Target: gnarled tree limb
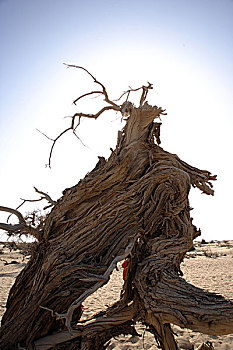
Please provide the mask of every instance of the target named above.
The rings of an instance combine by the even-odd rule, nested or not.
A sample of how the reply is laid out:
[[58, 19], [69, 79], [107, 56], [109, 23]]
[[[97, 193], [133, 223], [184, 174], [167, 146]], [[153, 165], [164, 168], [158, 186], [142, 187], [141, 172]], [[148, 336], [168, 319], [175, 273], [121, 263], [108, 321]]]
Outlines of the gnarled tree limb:
[[[68, 67], [66, 68], [75, 68], [83, 70], [94, 80], [94, 82], [102, 87], [102, 92], [99, 93], [102, 93], [104, 96], [104, 101], [111, 105], [118, 110], [119, 106], [109, 99], [108, 94], [104, 85], [93, 76], [86, 68], [79, 66], [63, 63]], [[85, 97], [87, 94], [85, 94], [77, 98], [74, 102], [74, 104], [81, 98]], [[92, 92], [88, 94], [90, 94], [95, 93], [97, 92]]]
[[[146, 284], [141, 281], [140, 298], [145, 298], [145, 304], [148, 311], [146, 318], [146, 322], [152, 322], [153, 317], [158, 318], [162, 324], [171, 323], [175, 324], [183, 328], [188, 328], [194, 331], [212, 335], [221, 335], [233, 333], [233, 301], [226, 299], [220, 295], [205, 291], [188, 283], [182, 278], [175, 273], [170, 271], [163, 271], [161, 274], [160, 281], [156, 283], [156, 281], [152, 282], [150, 289], [143, 292], [143, 286]], [[152, 279], [154, 275], [153, 270], [159, 273], [155, 263], [155, 267], [147, 274], [147, 278]], [[153, 284], [156, 292], [153, 295]]]
[[127, 95], [126, 98], [125, 102], [127, 102], [130, 94], [131, 92], [135, 92], [141, 90], [142, 90], [142, 92], [139, 105], [141, 108], [144, 103], [146, 99], [148, 92], [149, 89], [153, 89], [153, 84], [152, 84], [148, 82], [148, 85], [146, 86], [142, 85], [144, 86], [134, 89], [130, 87], [129, 88], [127, 91], [123, 92], [119, 98], [114, 101], [120, 101], [123, 96]]
[[[113, 271], [117, 266], [117, 263], [121, 261], [127, 257], [131, 252], [133, 248], [135, 242], [135, 238], [134, 241], [129, 243], [124, 252], [124, 253], [114, 258], [110, 265], [103, 275], [104, 276], [95, 276], [95, 279], [99, 277], [99, 281], [95, 284], [89, 289], [88, 289], [77, 299], [69, 306], [67, 313], [63, 314], [61, 314], [55, 313], [55, 314], [58, 319], [63, 318], [67, 319], [66, 320], [66, 324], [67, 328], [72, 335], [72, 331], [71, 322], [74, 311], [79, 307], [84, 300], [102, 286], [109, 280], [110, 276]], [[93, 278], [88, 278], [84, 279], [80, 279], [83, 281], [87, 280], [88, 282], [93, 280], [91, 279]]]
[[39, 240], [40, 238], [40, 233], [38, 230], [27, 224], [23, 216], [18, 210], [14, 209], [8, 207], [0, 206], [0, 211], [2, 211], [10, 213], [16, 215], [19, 221], [19, 224], [10, 224], [0, 223], [0, 229], [4, 230], [7, 232], [17, 234], [31, 234], [31, 235]]
[[[114, 336], [113, 329], [119, 326], [123, 327], [126, 324], [133, 320], [137, 313], [136, 306], [132, 304], [126, 305], [119, 301], [114, 305], [110, 309], [110, 310], [99, 313], [89, 320], [87, 321], [80, 322], [74, 326], [72, 330], [72, 334], [66, 330], [58, 332], [35, 341], [34, 344], [36, 350], [46, 350], [51, 348], [58, 344], [63, 343], [75, 338], [82, 337], [83, 339], [87, 338], [87, 345], [90, 339], [95, 338], [96, 333], [106, 332], [110, 330]], [[120, 330], [119, 334], [123, 333]], [[95, 344], [96, 348], [97, 350], [97, 344]]]
[[[37, 245], [27, 266], [19, 275], [9, 295], [6, 312], [2, 320], [0, 347], [4, 350], [9, 350], [18, 343], [29, 348], [35, 342], [36, 346], [45, 346], [46, 341], [53, 345], [63, 342], [63, 347], [69, 349], [69, 341], [74, 341], [77, 349], [91, 349], [102, 350], [113, 335], [132, 331], [134, 320], [140, 320], [149, 327], [163, 350], [178, 350], [170, 324], [172, 323], [210, 334], [225, 334], [232, 331], [232, 302], [189, 285], [181, 277], [180, 265], [187, 251], [191, 248], [193, 241], [200, 233], [192, 223], [188, 197], [191, 186], [196, 187], [208, 195], [213, 195], [212, 181], [217, 179], [209, 171], [197, 169], [181, 160], [177, 155], [164, 151], [160, 146], [160, 123], [153, 121], [165, 113], [161, 107], [149, 105], [145, 100], [151, 85], [141, 87], [142, 91], [139, 107], [135, 107], [128, 99], [129, 91], [125, 92], [126, 100], [120, 107], [110, 100], [104, 86], [88, 71], [83, 67], [68, 65], [85, 71], [101, 87], [104, 100], [109, 104], [95, 114], [76, 113], [71, 118], [71, 125], [53, 140], [49, 158], [49, 166], [55, 142], [70, 129], [75, 133], [82, 117], [97, 119], [106, 110], [120, 111], [126, 121], [125, 127], [118, 135], [117, 145], [108, 160], [101, 158], [94, 169], [76, 185], [66, 190], [48, 215], [43, 230], [43, 240]], [[88, 296], [107, 281], [117, 260], [127, 255], [122, 253], [131, 241], [135, 242], [130, 254], [127, 276], [119, 302], [85, 323], [79, 321], [82, 314], [81, 302]], [[66, 318], [66, 325], [52, 316], [51, 310], [55, 315]], [[74, 337], [69, 336], [66, 330], [67, 326], [71, 331], [71, 324]], [[75, 102], [86, 96], [97, 93], [94, 91], [79, 97]]]

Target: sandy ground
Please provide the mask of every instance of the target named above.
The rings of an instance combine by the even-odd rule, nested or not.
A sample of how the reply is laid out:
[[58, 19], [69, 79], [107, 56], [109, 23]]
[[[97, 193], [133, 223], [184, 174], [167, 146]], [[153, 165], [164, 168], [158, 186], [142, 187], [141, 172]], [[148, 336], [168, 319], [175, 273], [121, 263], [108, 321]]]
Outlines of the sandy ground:
[[[219, 293], [233, 300], [233, 241], [212, 241], [207, 244], [199, 242], [195, 242], [195, 250], [188, 253], [182, 265], [182, 270], [187, 281], [203, 289]], [[13, 247], [7, 246], [3, 243], [0, 243], [0, 319], [4, 312], [8, 294], [11, 287], [17, 275], [26, 264], [29, 256], [26, 250], [23, 256], [21, 251], [12, 249]], [[84, 302], [84, 313], [83, 317], [89, 317], [98, 311], [102, 310], [119, 298], [120, 290], [123, 282], [122, 277], [122, 269], [119, 264], [119, 271], [114, 271], [110, 281], [107, 285], [97, 291]], [[224, 336], [209, 336], [174, 326], [173, 329], [177, 335], [177, 339], [180, 349], [193, 350], [198, 348], [203, 342], [210, 341], [213, 345], [215, 350], [233, 350], [233, 334]], [[108, 347], [109, 350], [133, 350], [137, 349], [154, 350], [158, 349], [156, 345], [153, 336], [141, 324], [137, 324], [137, 331], [141, 336], [129, 337], [120, 336], [112, 340]]]

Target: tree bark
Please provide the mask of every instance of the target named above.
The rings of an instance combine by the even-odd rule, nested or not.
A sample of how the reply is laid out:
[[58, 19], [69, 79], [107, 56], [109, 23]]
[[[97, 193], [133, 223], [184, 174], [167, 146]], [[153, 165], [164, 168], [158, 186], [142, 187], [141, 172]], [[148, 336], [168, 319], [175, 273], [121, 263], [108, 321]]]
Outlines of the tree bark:
[[[141, 320], [150, 327], [155, 337], [164, 350], [178, 350], [171, 328], [170, 323], [208, 334], [227, 334], [233, 332], [233, 303], [220, 296], [203, 291], [189, 284], [181, 277], [180, 265], [187, 251], [192, 247], [193, 241], [200, 233], [192, 223], [188, 198], [191, 185], [197, 187], [206, 194], [213, 195], [213, 191], [211, 181], [217, 179], [210, 172], [193, 167], [183, 161], [176, 155], [164, 151], [155, 141], [159, 144], [160, 123], [153, 122], [164, 111], [160, 108], [144, 103], [137, 108], [127, 101], [119, 109], [127, 121], [123, 131], [119, 132], [117, 146], [107, 161], [101, 157], [95, 168], [75, 186], [65, 190], [47, 218], [38, 243], [29, 262], [17, 278], [10, 292], [5, 313], [2, 320], [0, 347], [4, 350], [16, 348], [19, 343], [27, 348], [46, 349], [72, 349], [71, 345], [75, 343], [75, 349], [105, 349], [108, 339], [118, 334], [135, 332], [133, 325], [137, 320]], [[94, 290], [108, 281], [112, 264], [127, 255], [129, 266], [121, 298], [116, 304], [86, 323], [79, 322], [82, 313], [81, 302]]]

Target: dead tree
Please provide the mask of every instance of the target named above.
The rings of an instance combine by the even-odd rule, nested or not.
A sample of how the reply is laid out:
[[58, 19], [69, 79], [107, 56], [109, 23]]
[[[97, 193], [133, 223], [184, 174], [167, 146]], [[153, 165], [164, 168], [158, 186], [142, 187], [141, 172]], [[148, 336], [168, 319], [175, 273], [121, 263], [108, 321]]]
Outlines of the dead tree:
[[[140, 88], [142, 92], [139, 107], [134, 106], [128, 99], [130, 94], [135, 89], [130, 89], [121, 96], [127, 98], [122, 104], [110, 100], [104, 85], [82, 67], [72, 66], [85, 70], [100, 88], [100, 90], [87, 93], [76, 99], [74, 103], [88, 95], [102, 94], [107, 105], [94, 115], [81, 113], [76, 113], [71, 119], [71, 126], [61, 133], [53, 142], [49, 159], [50, 165], [53, 148], [58, 139], [66, 132], [71, 131], [76, 133], [81, 117], [98, 118], [104, 111], [111, 110], [120, 112], [126, 123], [122, 131], [119, 131], [117, 145], [107, 160], [101, 157], [93, 170], [76, 185], [64, 191], [62, 196], [57, 202], [53, 202], [53, 207], [40, 231], [32, 230], [38, 241], [31, 258], [27, 265], [18, 276], [10, 292], [7, 303], [7, 308], [2, 320], [0, 348], [4, 350], [17, 348], [18, 345], [28, 349], [105, 349], [108, 342], [112, 337], [121, 334], [135, 334], [134, 322], [140, 321], [148, 326], [163, 350], [173, 350], [178, 349], [170, 324], [174, 324], [207, 334], [218, 335], [233, 333], [233, 302], [213, 293], [206, 292], [186, 282], [182, 277], [180, 265], [187, 251], [192, 247], [193, 241], [200, 233], [192, 223], [188, 198], [190, 187], [196, 187], [207, 195], [213, 195], [212, 180], [217, 179], [209, 171], [196, 169], [183, 161], [176, 155], [167, 152], [160, 147], [160, 122], [155, 121], [165, 112], [162, 108], [149, 105], [146, 101], [148, 90], [152, 88], [152, 83]], [[85, 322], [79, 321], [82, 314], [82, 302], [97, 289], [108, 281], [110, 275], [117, 263], [128, 256], [129, 266], [120, 300], [104, 311], [95, 315], [92, 319]], [[18, 212], [12, 212], [18, 216], [20, 226], [15, 226], [15, 230], [31, 230]], [[0, 228], [12, 231], [14, 227], [1, 224]]]

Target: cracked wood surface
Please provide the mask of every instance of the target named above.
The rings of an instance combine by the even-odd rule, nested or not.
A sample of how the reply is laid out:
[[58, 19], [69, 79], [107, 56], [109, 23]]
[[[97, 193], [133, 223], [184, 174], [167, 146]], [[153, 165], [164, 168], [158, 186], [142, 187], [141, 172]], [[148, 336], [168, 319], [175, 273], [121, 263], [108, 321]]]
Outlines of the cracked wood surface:
[[[205, 292], [187, 283], [180, 276], [180, 265], [187, 251], [191, 248], [193, 241], [200, 233], [192, 223], [188, 196], [191, 186], [197, 187], [206, 194], [213, 195], [212, 180], [217, 179], [210, 172], [193, 167], [183, 161], [176, 155], [167, 152], [154, 143], [154, 139], [159, 140], [159, 127], [153, 120], [164, 111], [146, 103], [138, 108], [127, 102], [122, 108], [127, 121], [125, 128], [119, 134], [117, 146], [107, 161], [101, 158], [94, 169], [76, 185], [65, 191], [46, 219], [41, 240], [34, 251], [31, 260], [17, 278], [8, 298], [7, 309], [2, 319], [1, 338], [0, 342], [1, 348], [7, 350], [20, 343], [29, 348], [34, 343], [39, 344], [49, 338], [55, 348], [68, 333], [62, 321], [55, 318], [49, 310], [55, 314], [66, 314], [72, 304], [95, 285], [97, 276], [101, 279], [117, 256], [121, 256], [128, 244], [134, 240], [134, 245], [129, 258], [128, 276], [123, 289], [121, 299], [115, 306], [83, 325], [78, 324], [82, 312], [81, 305], [74, 312], [72, 322], [77, 349], [92, 349], [94, 343], [96, 349], [104, 349], [107, 341], [114, 335], [132, 331], [135, 320], [141, 320], [150, 326], [156, 339], [164, 350], [178, 350], [170, 325], [171, 323], [210, 334], [226, 334], [232, 332], [233, 308], [232, 302], [216, 295]], [[131, 301], [130, 312], [127, 307]]]

